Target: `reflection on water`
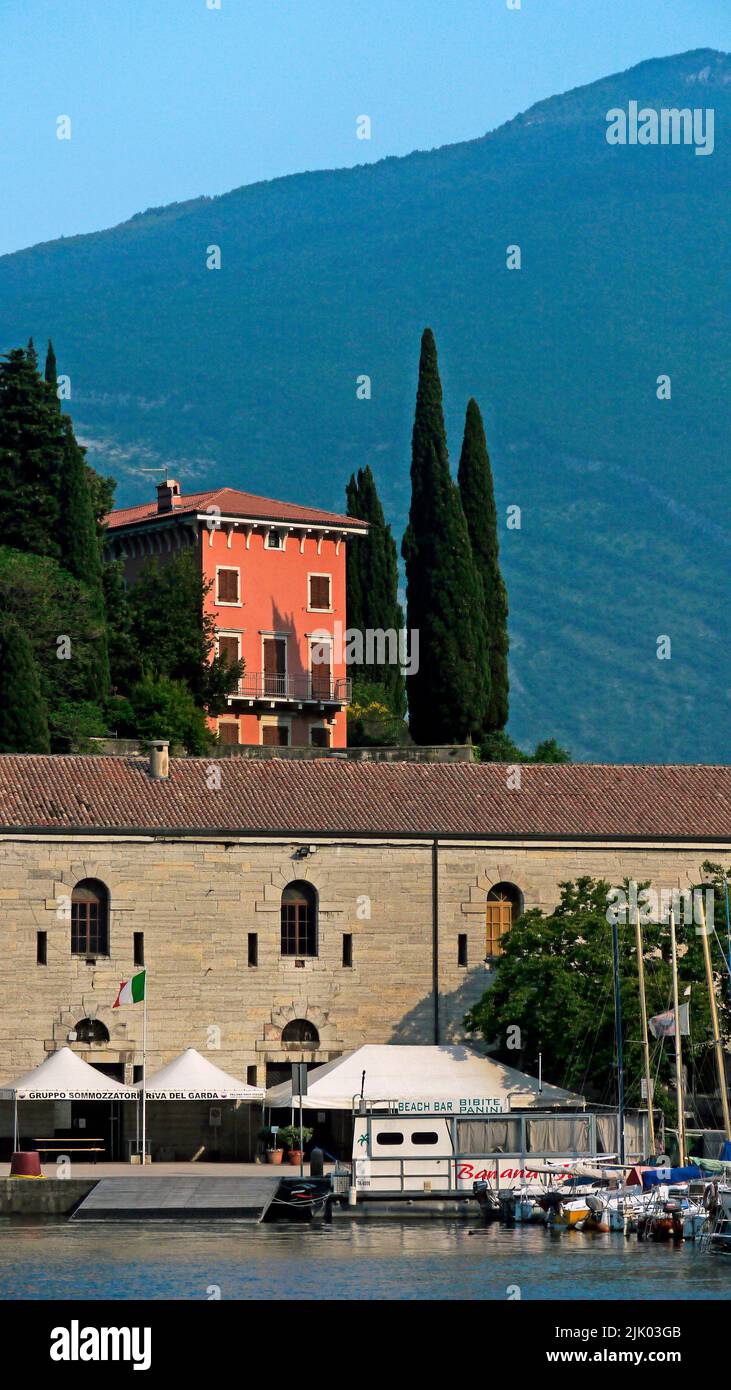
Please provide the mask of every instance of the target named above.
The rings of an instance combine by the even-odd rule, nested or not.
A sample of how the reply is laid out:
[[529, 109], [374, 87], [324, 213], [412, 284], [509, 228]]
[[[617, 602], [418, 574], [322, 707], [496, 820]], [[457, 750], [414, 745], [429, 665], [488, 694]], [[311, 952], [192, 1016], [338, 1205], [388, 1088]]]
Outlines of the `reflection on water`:
[[219, 1296], [224, 1299], [506, 1299], [517, 1286], [523, 1299], [659, 1299], [727, 1299], [731, 1282], [731, 1261], [690, 1244], [678, 1246], [641, 1243], [618, 1235], [558, 1234], [535, 1228], [470, 1227], [469, 1223], [442, 1219], [337, 1221], [331, 1226], [291, 1227], [228, 1223], [77, 1224], [0, 1219], [0, 1298], [208, 1299]]

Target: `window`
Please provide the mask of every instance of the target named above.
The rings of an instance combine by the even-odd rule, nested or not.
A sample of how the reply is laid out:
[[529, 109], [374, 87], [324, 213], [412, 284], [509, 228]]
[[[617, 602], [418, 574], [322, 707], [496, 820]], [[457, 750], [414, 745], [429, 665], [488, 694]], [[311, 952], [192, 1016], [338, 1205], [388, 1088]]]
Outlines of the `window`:
[[262, 722], [262, 745], [267, 746], [289, 746], [290, 742], [290, 727], [288, 723], [282, 722]]
[[217, 650], [219, 657], [225, 658], [228, 665], [232, 665], [236, 663], [240, 660], [240, 639], [239, 635], [233, 634], [219, 634], [217, 640]]
[[263, 665], [263, 691], [264, 695], [283, 697], [287, 695], [287, 642], [286, 637], [273, 636], [265, 636], [262, 643]]
[[258, 933], [248, 933], [248, 966], [253, 968], [258, 966]]
[[314, 747], [325, 748], [330, 748], [330, 730], [325, 726], [310, 726], [310, 745]]
[[404, 1136], [401, 1132], [391, 1131], [382, 1131], [375, 1136], [377, 1144], [381, 1146], [397, 1146], [403, 1144], [404, 1140]]
[[265, 549], [283, 549], [283, 540], [282, 533], [275, 529], [270, 529], [265, 535]]
[[216, 603], [221, 604], [228, 604], [239, 605], [240, 601], [239, 594], [239, 569], [224, 567], [217, 567], [216, 574]]
[[282, 1031], [281, 1040], [283, 1045], [317, 1048], [320, 1042], [318, 1030], [306, 1019], [295, 1019], [285, 1025]]
[[102, 1043], [108, 1043], [111, 1037], [105, 1025], [98, 1020], [86, 1017], [78, 1022], [73, 1030], [76, 1034], [76, 1041], [83, 1044]]
[[317, 611], [331, 611], [331, 576], [326, 575], [310, 574], [309, 579], [309, 609]]
[[466, 967], [468, 962], [467, 947], [467, 935], [461, 932], [458, 936], [458, 966], [462, 967]]
[[37, 957], [36, 955], [37, 964], [43, 966], [47, 965], [47, 931], [37, 931]]
[[501, 882], [493, 886], [488, 894], [486, 908], [486, 957], [496, 957], [502, 954], [502, 939], [509, 931], [522, 910], [522, 894], [514, 884]]
[[145, 963], [144, 944], [144, 932], [138, 931], [133, 933], [133, 962], [135, 966], [143, 967]]
[[88, 879], [79, 882], [73, 890], [71, 906], [71, 954], [93, 959], [99, 955], [105, 956], [109, 954], [109, 896], [105, 885], [98, 880]]
[[439, 1137], [436, 1132], [428, 1131], [417, 1131], [412, 1133], [411, 1138], [411, 1143], [415, 1145], [436, 1145], [439, 1141]]
[[342, 953], [342, 964], [344, 968], [352, 968], [353, 963], [352, 940], [352, 934], [343, 934]]
[[310, 660], [311, 670], [310, 677], [312, 698], [327, 700], [332, 699], [332, 646], [329, 640], [317, 639], [310, 642]]
[[251, 1086], [257, 1086], [257, 1066], [254, 1064], [247, 1066], [247, 1084]]
[[239, 724], [237, 719], [219, 719], [218, 724], [218, 733], [221, 744], [229, 745], [239, 745]]
[[281, 905], [281, 954], [285, 956], [316, 957], [318, 953], [317, 926], [317, 895], [313, 887], [304, 880], [289, 884], [283, 891]]

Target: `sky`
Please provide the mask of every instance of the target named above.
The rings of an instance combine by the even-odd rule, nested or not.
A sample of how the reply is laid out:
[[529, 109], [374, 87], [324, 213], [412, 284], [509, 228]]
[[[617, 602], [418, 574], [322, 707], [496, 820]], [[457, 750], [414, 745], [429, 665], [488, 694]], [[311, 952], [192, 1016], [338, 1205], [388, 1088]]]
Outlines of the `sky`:
[[[351, 165], [478, 137], [536, 101], [650, 59], [701, 47], [731, 50], [731, 0], [120, 0], [0, 0], [0, 254], [58, 237], [109, 227], [145, 209], [300, 171]], [[71, 139], [56, 138], [60, 116], [70, 117]], [[358, 116], [370, 117], [370, 139], [358, 139]]]

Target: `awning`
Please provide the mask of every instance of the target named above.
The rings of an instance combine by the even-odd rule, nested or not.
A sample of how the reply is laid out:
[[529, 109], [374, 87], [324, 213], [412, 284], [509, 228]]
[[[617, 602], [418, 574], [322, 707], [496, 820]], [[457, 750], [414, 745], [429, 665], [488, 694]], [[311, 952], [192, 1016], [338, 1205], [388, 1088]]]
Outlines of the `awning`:
[[90, 1065], [65, 1045], [47, 1056], [40, 1065], [16, 1081], [0, 1088], [0, 1099], [35, 1100], [137, 1100], [137, 1091], [132, 1087], [126, 1087]]
[[[537, 1079], [464, 1047], [456, 1045], [428, 1046], [368, 1045], [309, 1071], [303, 1108], [310, 1110], [351, 1110], [361, 1091], [362, 1076], [365, 1071], [364, 1099], [372, 1103], [379, 1102], [408, 1105], [406, 1113], [419, 1114], [419, 1107], [441, 1109], [444, 1114], [486, 1114], [526, 1108], [547, 1109], [559, 1105], [565, 1108], [582, 1109], [585, 1103], [582, 1097], [551, 1085], [540, 1086]], [[266, 1105], [272, 1109], [292, 1107], [292, 1086], [289, 1080], [266, 1091]]]
[[[243, 1083], [222, 1070], [192, 1048], [187, 1048], [169, 1063], [153, 1075], [146, 1078], [145, 1095], [147, 1100], [199, 1100], [206, 1101], [235, 1100], [262, 1102], [265, 1095], [264, 1089]], [[137, 1093], [141, 1090], [142, 1083], [138, 1082], [136, 1088]]]

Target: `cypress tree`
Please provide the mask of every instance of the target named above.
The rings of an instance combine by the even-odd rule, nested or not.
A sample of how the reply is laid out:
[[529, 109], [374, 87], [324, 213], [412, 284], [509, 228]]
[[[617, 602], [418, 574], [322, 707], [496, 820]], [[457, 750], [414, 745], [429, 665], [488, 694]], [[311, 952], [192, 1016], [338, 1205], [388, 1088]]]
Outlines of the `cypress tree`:
[[508, 654], [509, 644], [507, 624], [508, 610], [507, 592], [500, 569], [496, 510], [492, 474], [481, 413], [475, 399], [470, 399], [467, 406], [464, 435], [458, 473], [459, 488], [476, 566], [483, 587], [490, 670], [490, 694], [484, 727], [473, 731], [476, 739], [503, 729], [508, 719], [509, 701]]
[[17, 623], [7, 619], [0, 630], [0, 753], [49, 753], [50, 743], [46, 709], [41, 693], [39, 673], [28, 637]]
[[84, 449], [76, 442], [70, 417], [62, 415], [63, 435], [62, 465], [60, 474], [58, 540], [63, 566], [77, 578], [96, 588], [101, 588], [101, 561], [91, 489], [88, 480]]
[[57, 402], [38, 373], [34, 354], [22, 349], [13, 349], [0, 363], [0, 534], [5, 545], [61, 559], [59, 540], [60, 488], [64, 449], [64, 429]]
[[450, 473], [435, 340], [429, 328], [422, 335], [418, 390], [412, 440], [412, 494], [409, 521], [402, 546], [407, 578], [407, 618], [409, 630], [419, 632], [419, 669], [407, 677], [410, 730], [417, 743], [465, 742], [484, 723], [489, 697], [489, 668], [482, 588], [473, 559], [468, 530], [457, 487]]
[[46, 383], [50, 386], [56, 395], [57, 390], [57, 365], [55, 353], [53, 347], [52, 342], [49, 338], [48, 343], [44, 375]]
[[[384, 643], [383, 652], [369, 652], [364, 642], [367, 630], [400, 633], [404, 624], [403, 613], [398, 601], [398, 568], [397, 551], [390, 527], [386, 521], [370, 466], [352, 476], [346, 488], [347, 515], [369, 522], [368, 535], [349, 540], [346, 551], [347, 600], [347, 629], [360, 631], [364, 637], [363, 663], [352, 663], [349, 669], [355, 678], [382, 686], [391, 710], [401, 718], [405, 712], [405, 684], [399, 661], [397, 643]], [[365, 659], [368, 655], [392, 657], [382, 662]]]

